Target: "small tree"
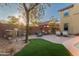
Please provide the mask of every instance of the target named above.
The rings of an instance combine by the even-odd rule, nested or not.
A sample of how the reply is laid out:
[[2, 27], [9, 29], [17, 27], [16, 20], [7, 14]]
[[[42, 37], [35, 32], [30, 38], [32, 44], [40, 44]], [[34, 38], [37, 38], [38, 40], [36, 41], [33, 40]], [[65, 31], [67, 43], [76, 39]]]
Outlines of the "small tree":
[[47, 6], [50, 6], [50, 4], [43, 4], [35, 3], [31, 3], [27, 4], [23, 3], [23, 5], [22, 3], [20, 7], [25, 10], [22, 10], [26, 12], [22, 14], [26, 16], [24, 17], [27, 21], [26, 22], [26, 38], [25, 42], [29, 41], [28, 40], [29, 30], [29, 20], [38, 19], [42, 18], [45, 13], [45, 10]]
[[[28, 40], [29, 28], [29, 20], [38, 19], [42, 18], [45, 13], [45, 8], [46, 10], [47, 6], [50, 6], [50, 4], [46, 4], [40, 3], [42, 4], [36, 3], [21, 3], [16, 5], [18, 5], [19, 12], [20, 11], [21, 12], [21, 16], [26, 20], [26, 38], [25, 42], [29, 41]], [[5, 4], [1, 4], [1, 7], [5, 6], [9, 6], [8, 5], [6, 2]]]

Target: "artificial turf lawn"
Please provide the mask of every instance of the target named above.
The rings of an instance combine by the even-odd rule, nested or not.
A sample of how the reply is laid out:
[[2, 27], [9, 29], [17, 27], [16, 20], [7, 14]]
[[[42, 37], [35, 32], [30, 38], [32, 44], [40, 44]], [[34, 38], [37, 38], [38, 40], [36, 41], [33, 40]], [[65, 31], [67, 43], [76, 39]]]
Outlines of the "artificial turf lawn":
[[22, 50], [15, 54], [15, 56], [70, 56], [70, 54], [68, 50], [61, 44], [58, 44], [54, 43], [41, 39], [32, 39], [30, 43], [23, 48]]

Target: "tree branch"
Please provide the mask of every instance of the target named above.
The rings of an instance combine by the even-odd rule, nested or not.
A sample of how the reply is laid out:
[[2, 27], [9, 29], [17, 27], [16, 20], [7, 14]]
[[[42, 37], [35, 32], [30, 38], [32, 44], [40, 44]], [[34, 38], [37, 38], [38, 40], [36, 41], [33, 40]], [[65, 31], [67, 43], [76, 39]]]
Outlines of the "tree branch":
[[39, 3], [36, 3], [33, 7], [28, 10], [29, 12], [35, 8], [35, 7], [39, 5]]

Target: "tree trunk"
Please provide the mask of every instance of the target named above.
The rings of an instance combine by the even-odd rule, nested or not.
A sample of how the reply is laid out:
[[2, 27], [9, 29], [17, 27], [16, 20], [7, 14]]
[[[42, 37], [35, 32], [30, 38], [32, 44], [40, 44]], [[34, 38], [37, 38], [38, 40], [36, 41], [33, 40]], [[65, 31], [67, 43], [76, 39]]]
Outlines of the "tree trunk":
[[29, 13], [27, 8], [24, 2], [23, 5], [23, 6], [25, 10], [26, 16], [26, 38], [25, 42], [27, 43], [29, 34]]

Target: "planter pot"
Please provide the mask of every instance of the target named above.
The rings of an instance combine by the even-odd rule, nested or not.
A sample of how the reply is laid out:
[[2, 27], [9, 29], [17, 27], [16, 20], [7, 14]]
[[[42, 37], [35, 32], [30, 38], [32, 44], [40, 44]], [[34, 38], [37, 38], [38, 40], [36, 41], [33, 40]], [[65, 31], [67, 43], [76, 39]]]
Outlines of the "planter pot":
[[61, 32], [60, 31], [56, 31], [56, 35], [60, 36], [61, 34]]
[[37, 37], [39, 37], [43, 36], [43, 33], [39, 32], [38, 34], [37, 32]]
[[68, 31], [64, 31], [62, 32], [63, 36], [68, 36]]

